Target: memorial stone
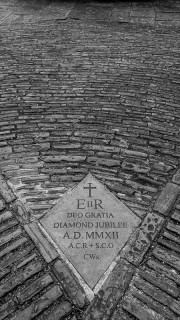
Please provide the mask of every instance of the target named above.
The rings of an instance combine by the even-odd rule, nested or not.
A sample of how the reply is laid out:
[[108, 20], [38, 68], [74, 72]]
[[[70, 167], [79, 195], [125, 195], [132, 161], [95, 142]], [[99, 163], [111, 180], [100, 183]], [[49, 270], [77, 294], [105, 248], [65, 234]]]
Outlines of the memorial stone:
[[99, 181], [89, 173], [78, 185], [68, 191], [60, 200], [40, 221], [41, 224], [81, 276], [92, 289], [99, 280], [125, 244], [130, 236], [141, 220], [117, 198]]

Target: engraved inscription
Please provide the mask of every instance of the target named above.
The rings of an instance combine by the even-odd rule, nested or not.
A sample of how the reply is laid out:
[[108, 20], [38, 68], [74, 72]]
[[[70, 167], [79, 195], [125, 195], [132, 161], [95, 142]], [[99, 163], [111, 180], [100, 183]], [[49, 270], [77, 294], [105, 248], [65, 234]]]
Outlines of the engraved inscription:
[[76, 187], [68, 191], [64, 196], [54, 207], [50, 212], [41, 219], [41, 223], [66, 256], [92, 289], [101, 277], [110, 264], [122, 248], [135, 228], [139, 223], [139, 218], [135, 216], [130, 209], [123, 204], [105, 187], [96, 179], [89, 173]]

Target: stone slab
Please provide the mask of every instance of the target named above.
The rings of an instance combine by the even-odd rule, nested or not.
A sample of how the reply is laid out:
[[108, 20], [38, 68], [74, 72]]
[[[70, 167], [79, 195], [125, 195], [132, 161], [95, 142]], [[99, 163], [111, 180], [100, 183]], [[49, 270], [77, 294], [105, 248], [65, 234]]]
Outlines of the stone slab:
[[93, 288], [127, 241], [128, 239], [140, 222], [140, 219], [118, 199], [103, 185], [89, 173], [77, 186], [67, 192], [63, 197], [40, 221], [43, 226], [59, 247], [91, 288]]
[[180, 192], [180, 187], [172, 183], [167, 183], [167, 184], [160, 195], [156, 201], [154, 205], [154, 210], [166, 216], [169, 212], [177, 197]]

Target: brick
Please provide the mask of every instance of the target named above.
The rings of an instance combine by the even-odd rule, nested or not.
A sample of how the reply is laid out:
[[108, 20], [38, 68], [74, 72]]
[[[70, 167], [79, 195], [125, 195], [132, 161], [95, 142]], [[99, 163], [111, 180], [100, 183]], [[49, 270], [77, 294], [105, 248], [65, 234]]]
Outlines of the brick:
[[79, 149], [81, 148], [81, 144], [80, 143], [76, 143], [72, 144], [74, 143], [64, 144], [55, 144], [54, 142], [53, 147], [56, 149], [66, 149], [64, 150], [71, 149]]
[[67, 301], [62, 301], [62, 302], [58, 304], [58, 305], [55, 309], [51, 310], [51, 311], [50, 315], [45, 318], [45, 320], [55, 320], [60, 319], [65, 316], [66, 316], [71, 312], [72, 308], [71, 304]]
[[153, 259], [149, 259], [147, 262], [148, 267], [155, 270], [156, 271], [163, 274], [167, 277], [175, 282], [179, 285], [180, 285], [180, 276], [176, 270], [171, 268], [171, 267], [164, 264]]
[[102, 145], [90, 144], [85, 144], [83, 147], [84, 150], [89, 150], [100, 151], [114, 153], [119, 153], [121, 149], [120, 147], [106, 146]]
[[0, 258], [12, 251], [16, 249], [20, 246], [22, 245], [27, 241], [28, 241], [26, 237], [24, 237], [22, 238], [17, 240], [10, 245], [6, 247], [6, 248], [1, 251], [0, 252]]
[[130, 262], [138, 266], [141, 261], [142, 261], [145, 254], [146, 253], [155, 237], [160, 230], [163, 224], [164, 220], [164, 219], [158, 216], [157, 214], [153, 213], [148, 213], [141, 225], [135, 232], [130, 239], [127, 244], [122, 251], [122, 257], [124, 257]]
[[11, 300], [1, 306], [0, 309], [0, 320], [2, 320], [7, 317], [7, 316], [12, 314], [16, 309], [16, 307], [15, 303]]
[[180, 169], [178, 169], [178, 170], [175, 174], [172, 179], [172, 182], [179, 185], [180, 183]]
[[8, 146], [6, 147], [0, 147], [0, 156], [3, 155], [12, 153], [12, 148]]
[[21, 222], [28, 222], [29, 220], [29, 214], [26, 209], [24, 205], [23, 205], [21, 201], [17, 200], [11, 205], [11, 207], [12, 209], [15, 214], [16, 218]]
[[58, 279], [62, 285], [64, 289], [72, 300], [74, 304], [80, 308], [83, 308], [86, 302], [86, 297], [85, 293], [83, 289], [75, 278], [71, 273], [67, 265], [63, 262], [59, 260], [54, 264], [53, 269], [53, 270]]
[[7, 235], [0, 238], [0, 246], [1, 246], [6, 243], [14, 239], [19, 236], [22, 232], [22, 231], [19, 227], [18, 229], [14, 231]]
[[61, 155], [63, 156], [51, 156], [43, 157], [44, 162], [59, 162], [63, 161], [70, 162], [84, 162], [86, 158], [86, 156], [74, 156], [68, 155], [70, 156], [63, 155], [65, 156]]
[[144, 292], [139, 290], [134, 287], [132, 287], [131, 290], [131, 294], [140, 301], [145, 304], [149, 308], [165, 317], [165, 319], [173, 320], [177, 320], [177, 318], [175, 314], [168, 308], [170, 307], [164, 306], [165, 305], [159, 303], [153, 299], [149, 296], [144, 293]]
[[92, 302], [85, 312], [84, 316], [86, 320], [100, 320], [98, 319], [108, 320], [110, 314], [114, 311], [119, 300], [123, 295], [128, 286], [131, 279], [135, 270], [133, 266], [125, 260], [121, 259], [116, 265], [109, 277], [104, 284], [101, 289], [97, 294]]
[[39, 298], [35, 301], [27, 308], [22, 311], [23, 312], [18, 312], [13, 318], [12, 316], [12, 320], [30, 320], [32, 319], [40, 313], [55, 301], [62, 296], [62, 292], [59, 286], [55, 286], [52, 288]]
[[124, 310], [123, 311], [122, 307], [118, 307], [114, 313], [113, 314], [111, 318], [111, 320], [132, 320], [131, 316]]
[[138, 319], [141, 320], [165, 320], [165, 318], [153, 310], [149, 308], [144, 304], [137, 299], [131, 296], [128, 296], [124, 298], [123, 304], [123, 308]]
[[138, 157], [147, 158], [147, 154], [142, 152], [135, 151], [126, 149], [124, 149], [123, 148], [122, 153], [129, 156]]
[[180, 187], [172, 183], [167, 183], [167, 184], [163, 190], [159, 197], [156, 201], [153, 209], [158, 212], [166, 216], [169, 212], [173, 205], [177, 197], [180, 192]]
[[169, 222], [168, 221], [167, 228], [167, 229], [176, 233], [179, 235], [180, 235], [180, 225], [177, 225], [173, 223]]
[[38, 256], [37, 255], [36, 253], [33, 254], [24, 259], [23, 261], [16, 265], [17, 270], [25, 265], [31, 261]]
[[173, 301], [172, 306], [171, 304], [170, 309], [176, 313], [176, 314], [180, 316], [180, 301], [179, 300], [177, 301]]
[[154, 285], [163, 291], [167, 292], [170, 295], [174, 297], [177, 297], [179, 294], [179, 290], [177, 284], [163, 275], [152, 271], [144, 270], [139, 270], [138, 273], [141, 277], [142, 278], [147, 281], [153, 285]]
[[13, 202], [11, 201], [15, 200], [16, 197], [15, 196], [8, 185], [7, 186], [6, 180], [2, 177], [4, 176], [0, 175], [0, 193], [4, 200], [8, 203]]
[[4, 278], [7, 274], [9, 274], [11, 270], [10, 269], [10, 268], [1, 269], [0, 267], [0, 280]]
[[20, 291], [17, 292], [16, 297], [18, 300], [20, 304], [22, 304], [31, 298], [36, 294], [46, 287], [47, 286], [52, 283], [53, 283], [53, 280], [51, 276], [47, 274], [36, 280], [29, 286], [24, 289], [20, 288]]
[[180, 256], [172, 252], [173, 251], [166, 250], [158, 246], [156, 246], [152, 253], [156, 258], [166, 263], [177, 270], [180, 271]]
[[0, 297], [2, 297], [6, 294], [11, 291], [19, 285], [25, 282], [28, 278], [42, 270], [42, 263], [40, 262], [36, 262], [32, 264], [27, 266], [23, 271], [23, 272], [21, 271], [7, 281], [1, 285], [0, 286]]
[[137, 289], [141, 290], [142, 291], [147, 295], [151, 297], [155, 300], [163, 304], [163, 305], [170, 306], [173, 301], [173, 299], [172, 297], [161, 290], [154, 285], [153, 285], [141, 278], [137, 276], [133, 279], [133, 285], [135, 285]]
[[120, 193], [124, 193], [130, 195], [132, 195], [134, 193], [134, 189], [129, 187], [127, 187], [124, 185], [120, 183], [111, 182], [107, 182], [104, 184], [106, 184], [108, 188], [116, 192]]
[[5, 211], [7, 212], [2, 212], [4, 213], [0, 214], [0, 223], [2, 223], [6, 221], [11, 218], [12, 218], [13, 215], [12, 214], [10, 211]]
[[29, 252], [33, 250], [35, 248], [31, 245], [28, 246], [24, 248], [19, 251], [15, 251], [17, 252], [11, 254], [11, 256], [5, 259], [0, 261], [0, 268], [5, 268], [16, 262], [22, 258], [29, 254]]

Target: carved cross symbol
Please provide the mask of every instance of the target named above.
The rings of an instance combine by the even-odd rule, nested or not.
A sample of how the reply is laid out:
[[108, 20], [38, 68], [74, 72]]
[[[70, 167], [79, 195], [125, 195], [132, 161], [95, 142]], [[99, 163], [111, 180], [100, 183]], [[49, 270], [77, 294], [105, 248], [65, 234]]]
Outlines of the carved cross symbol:
[[89, 191], [89, 197], [92, 197], [91, 191], [93, 190], [91, 189], [98, 189], [95, 187], [90, 186], [93, 184], [91, 183], [90, 182], [88, 187], [84, 187], [84, 189], [88, 189]]

